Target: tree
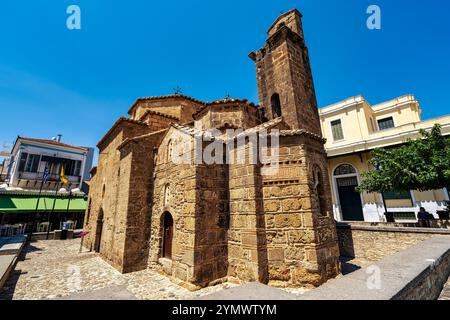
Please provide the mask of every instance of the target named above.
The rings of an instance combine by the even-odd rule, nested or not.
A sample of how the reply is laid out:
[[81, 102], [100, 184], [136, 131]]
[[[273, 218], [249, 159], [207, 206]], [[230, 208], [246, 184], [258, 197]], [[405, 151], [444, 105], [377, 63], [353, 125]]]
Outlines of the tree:
[[441, 126], [436, 124], [429, 133], [424, 130], [420, 130], [421, 138], [414, 140], [410, 140], [404, 145], [400, 147], [388, 149], [381, 148], [375, 149], [372, 153], [372, 159], [368, 163], [376, 169], [362, 174], [362, 181], [358, 189], [359, 192], [381, 192], [416, 190], [423, 191], [440, 189], [446, 187], [449, 192], [450, 180], [450, 138], [442, 135], [441, 130]]

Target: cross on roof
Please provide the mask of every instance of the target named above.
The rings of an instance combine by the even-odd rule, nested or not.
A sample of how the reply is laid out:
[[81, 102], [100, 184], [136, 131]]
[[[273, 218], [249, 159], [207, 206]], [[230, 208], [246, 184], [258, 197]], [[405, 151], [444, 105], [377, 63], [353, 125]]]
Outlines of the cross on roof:
[[178, 86], [177, 86], [172, 90], [174, 90], [174, 94], [182, 94], [182, 89]]

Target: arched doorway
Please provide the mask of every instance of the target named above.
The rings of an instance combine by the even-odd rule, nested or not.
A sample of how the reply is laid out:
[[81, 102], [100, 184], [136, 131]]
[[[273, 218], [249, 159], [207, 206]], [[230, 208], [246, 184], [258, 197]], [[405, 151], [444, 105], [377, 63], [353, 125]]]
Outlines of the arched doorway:
[[101, 242], [103, 227], [103, 222], [104, 216], [103, 209], [100, 209], [100, 211], [97, 220], [95, 237], [94, 250], [96, 252], [100, 252], [101, 250]]
[[361, 195], [355, 190], [358, 185], [358, 176], [355, 167], [349, 164], [341, 164], [333, 171], [334, 180], [341, 211], [343, 221], [364, 221], [363, 209], [362, 206]]
[[163, 225], [163, 229], [162, 250], [162, 256], [163, 258], [172, 259], [172, 251], [173, 229], [173, 220], [172, 216], [169, 212], [165, 212], [162, 219]]

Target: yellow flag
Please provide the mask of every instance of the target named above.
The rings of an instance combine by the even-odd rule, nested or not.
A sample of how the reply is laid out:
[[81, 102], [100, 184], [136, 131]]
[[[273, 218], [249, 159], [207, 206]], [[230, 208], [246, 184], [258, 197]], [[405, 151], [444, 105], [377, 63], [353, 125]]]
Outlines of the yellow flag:
[[69, 182], [69, 181], [65, 175], [64, 172], [64, 166], [61, 166], [60, 181], [64, 184], [68, 184]]

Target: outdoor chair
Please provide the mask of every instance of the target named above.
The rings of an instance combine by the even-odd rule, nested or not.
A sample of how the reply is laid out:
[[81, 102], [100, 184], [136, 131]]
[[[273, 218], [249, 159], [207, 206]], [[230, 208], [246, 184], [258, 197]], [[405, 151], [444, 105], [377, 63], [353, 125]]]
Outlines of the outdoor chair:
[[69, 225], [69, 230], [72, 230], [76, 228], [76, 225], [77, 221], [72, 220], [68, 220], [70, 221], [67, 221]]
[[12, 237], [13, 235], [13, 229], [11, 225], [4, 225], [0, 227], [0, 236], [3, 237]]
[[48, 222], [42, 222], [44, 223], [39, 223], [37, 227], [37, 232], [47, 232], [51, 226], [52, 225]]

